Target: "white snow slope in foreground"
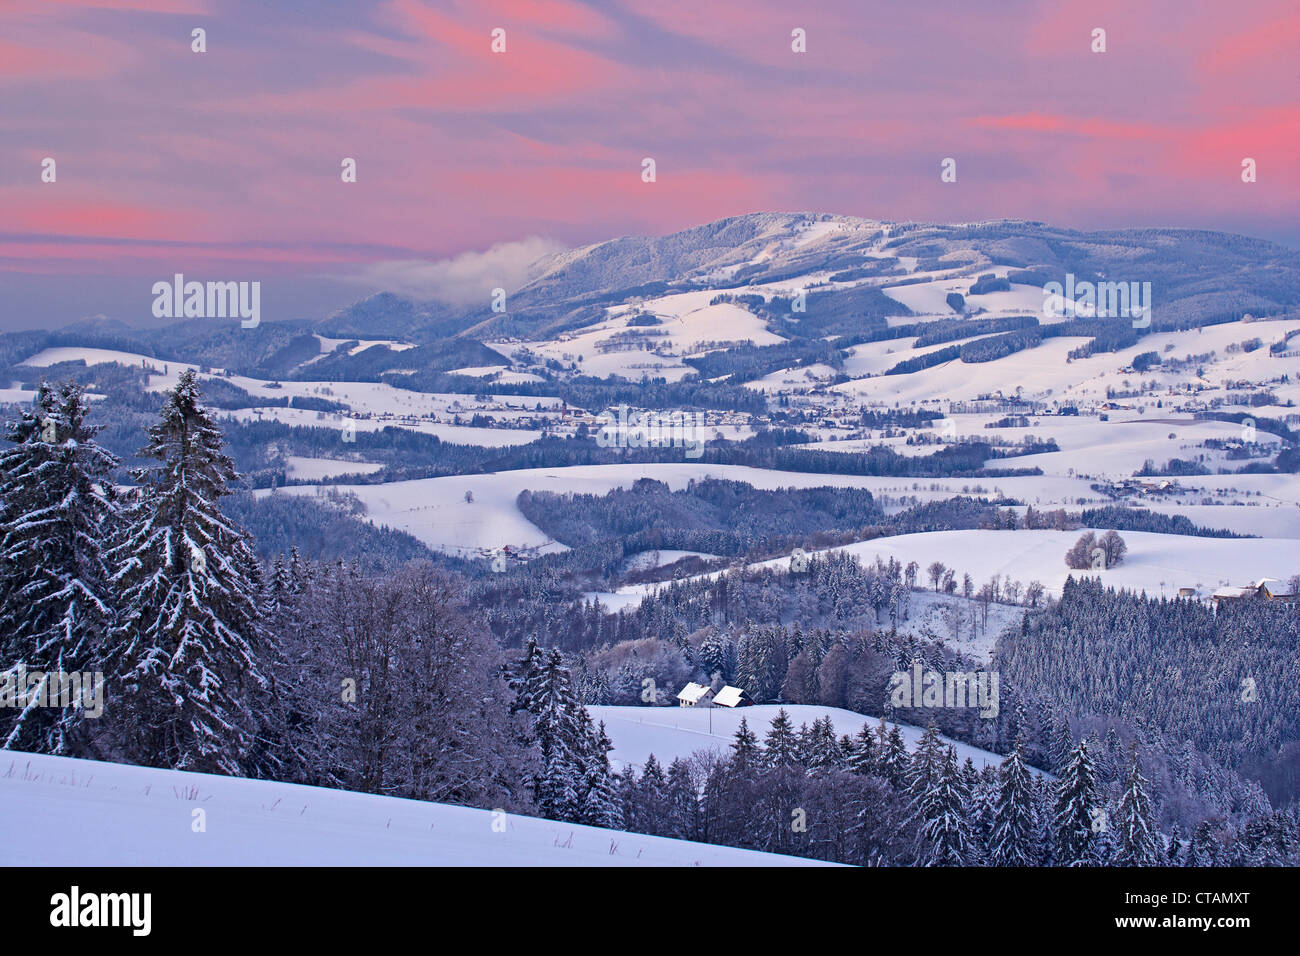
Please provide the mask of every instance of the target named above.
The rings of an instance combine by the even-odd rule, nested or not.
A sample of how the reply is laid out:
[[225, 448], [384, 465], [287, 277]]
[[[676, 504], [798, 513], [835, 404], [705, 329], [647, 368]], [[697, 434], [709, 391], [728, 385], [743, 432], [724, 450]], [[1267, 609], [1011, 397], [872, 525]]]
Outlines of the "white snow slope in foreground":
[[[492, 811], [306, 786], [6, 751], [0, 751], [0, 866], [217, 865], [694, 866], [760, 866], [819, 865], [817, 861], [568, 824], [512, 814], [504, 815], [504, 832], [494, 832]], [[194, 832], [195, 809], [203, 809], [207, 832]]]

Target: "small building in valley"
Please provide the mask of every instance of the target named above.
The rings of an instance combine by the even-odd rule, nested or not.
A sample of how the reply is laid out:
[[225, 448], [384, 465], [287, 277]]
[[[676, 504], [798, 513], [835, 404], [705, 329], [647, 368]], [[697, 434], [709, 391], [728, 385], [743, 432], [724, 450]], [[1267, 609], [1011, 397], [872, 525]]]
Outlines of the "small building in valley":
[[754, 702], [743, 689], [728, 685], [719, 690], [713, 700], [714, 705], [724, 707], [739, 707], [752, 706]]
[[714, 692], [712, 688], [706, 685], [690, 682], [678, 693], [677, 698], [680, 707], [707, 707], [712, 705], [714, 701]]
[[1242, 586], [1223, 586], [1216, 589], [1211, 596], [1216, 607], [1224, 603], [1255, 600], [1293, 604], [1300, 603], [1294, 584], [1283, 582], [1277, 579], [1264, 577], [1255, 582]]

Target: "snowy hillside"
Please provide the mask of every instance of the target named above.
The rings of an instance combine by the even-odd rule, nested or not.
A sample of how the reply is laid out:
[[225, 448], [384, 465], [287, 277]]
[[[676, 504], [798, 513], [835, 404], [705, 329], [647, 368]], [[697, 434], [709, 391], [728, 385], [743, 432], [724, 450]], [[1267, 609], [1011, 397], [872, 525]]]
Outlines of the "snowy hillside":
[[[1023, 582], [1039, 580], [1049, 593], [1059, 594], [1068, 576], [1081, 574], [1066, 567], [1063, 556], [1081, 533], [1049, 531], [956, 530], [903, 535], [854, 544], [832, 550], [852, 553], [867, 562], [893, 557], [905, 564], [912, 560], [925, 567], [934, 561], [949, 562], [960, 573], [998, 574]], [[1181, 587], [1219, 585], [1228, 575], [1245, 573], [1261, 578], [1269, 568], [1288, 569], [1297, 561], [1297, 545], [1293, 539], [1218, 539], [1126, 531], [1124, 537], [1129, 549], [1121, 565], [1098, 572], [1106, 585], [1170, 597]], [[620, 597], [640, 596], [653, 590], [655, 585], [632, 585], [618, 591]], [[778, 568], [789, 566], [786, 558], [759, 563]]]
[[815, 861], [556, 822], [512, 814], [303, 786], [4, 751], [0, 755], [0, 866], [91, 866], [376, 865], [409, 866], [757, 866], [822, 865]]
[[[727, 753], [742, 718], [761, 741], [772, 719], [784, 708], [795, 727], [825, 718], [831, 720], [837, 735], [856, 735], [866, 723], [874, 732], [880, 720], [839, 708], [798, 704], [768, 705], [737, 708], [716, 707], [704, 708], [604, 706], [588, 706], [593, 721], [605, 721], [606, 730], [614, 744], [611, 759], [623, 765], [642, 765], [651, 753], [665, 766], [677, 757], [688, 758], [698, 750], [712, 750]], [[978, 769], [988, 765], [999, 766], [1005, 757], [944, 737], [944, 742], [954, 747], [960, 762], [970, 757]], [[898, 727], [909, 751], [915, 750], [924, 730], [913, 726], [889, 722], [888, 727]]]

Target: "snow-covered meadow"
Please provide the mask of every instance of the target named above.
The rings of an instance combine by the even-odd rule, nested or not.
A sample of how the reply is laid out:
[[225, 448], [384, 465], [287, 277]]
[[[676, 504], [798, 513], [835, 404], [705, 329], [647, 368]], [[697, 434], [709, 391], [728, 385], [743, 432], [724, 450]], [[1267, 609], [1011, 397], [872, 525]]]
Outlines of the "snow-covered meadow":
[[0, 866], [761, 866], [822, 865], [816, 861], [563, 823], [509, 813], [289, 784], [6, 751], [0, 753]]
[[[874, 733], [881, 720], [838, 708], [798, 704], [764, 704], [740, 708], [714, 707], [689, 708], [654, 706], [588, 706], [593, 721], [603, 722], [615, 748], [609, 756], [621, 766], [634, 765], [639, 771], [651, 753], [665, 766], [676, 758], [688, 758], [698, 750], [715, 750], [726, 755], [743, 718], [761, 742], [773, 718], [784, 708], [795, 728], [826, 718], [830, 719], [837, 735], [856, 735], [865, 723]], [[947, 738], [941, 738], [956, 750], [959, 762], [970, 757], [978, 769], [989, 764], [998, 766], [1005, 757]], [[925, 730], [890, 721], [886, 728], [897, 726], [909, 751], [914, 750]]]

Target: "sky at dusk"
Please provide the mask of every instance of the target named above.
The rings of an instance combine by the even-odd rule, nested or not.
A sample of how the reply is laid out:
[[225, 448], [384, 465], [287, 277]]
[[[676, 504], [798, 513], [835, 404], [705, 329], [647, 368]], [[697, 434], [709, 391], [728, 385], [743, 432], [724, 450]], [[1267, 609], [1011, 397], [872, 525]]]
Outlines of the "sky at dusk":
[[[1023, 217], [1076, 228], [1171, 226], [1233, 231], [1300, 246], [1300, 7], [1294, 0], [1041, 2], [658, 0], [586, 3], [569, 0], [310, 0], [0, 0], [0, 329], [48, 327], [99, 314], [133, 323], [149, 320], [152, 283], [180, 271], [197, 280], [261, 280], [266, 318], [317, 317], [386, 286], [414, 293], [505, 278], [539, 252], [626, 235], [666, 233], [719, 218], [762, 210], [829, 212], [877, 218], [952, 222]], [[957, 159], [958, 182], [940, 182], [942, 158]], [[1242, 158], [1257, 160], [1258, 182], [1241, 182]], [[342, 158], [357, 160], [357, 183], [341, 182]], [[191, 52], [192, 29], [206, 30], [207, 53]], [[1092, 30], [1105, 28], [1107, 53], [1092, 53]], [[40, 181], [45, 157], [56, 159], [57, 181]], [[655, 158], [656, 182], [642, 182], [642, 158]], [[807, 53], [790, 49], [795, 27], [806, 30]], [[505, 29], [506, 53], [492, 53], [492, 30]]]

